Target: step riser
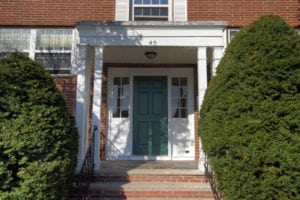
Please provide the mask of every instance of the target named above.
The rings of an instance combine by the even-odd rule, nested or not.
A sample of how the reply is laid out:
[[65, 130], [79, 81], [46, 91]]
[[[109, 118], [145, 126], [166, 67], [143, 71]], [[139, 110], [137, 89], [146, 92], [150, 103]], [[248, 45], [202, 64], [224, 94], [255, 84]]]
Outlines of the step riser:
[[161, 176], [141, 175], [130, 175], [128, 176], [96, 176], [94, 179], [95, 182], [186, 182], [184, 183], [189, 182], [206, 183], [208, 182], [207, 178], [204, 176]]
[[149, 198], [162, 198], [160, 199], [167, 198], [179, 198], [183, 199], [194, 198], [202, 198], [213, 199], [213, 195], [211, 192], [207, 191], [128, 191], [124, 192], [120, 191], [100, 191], [96, 193], [89, 194], [89, 198], [142, 198], [140, 199]]

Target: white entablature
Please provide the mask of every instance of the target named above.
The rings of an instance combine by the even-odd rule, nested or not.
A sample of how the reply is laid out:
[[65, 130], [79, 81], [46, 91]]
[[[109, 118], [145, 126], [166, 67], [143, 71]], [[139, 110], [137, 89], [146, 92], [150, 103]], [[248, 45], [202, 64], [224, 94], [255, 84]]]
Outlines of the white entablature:
[[88, 22], [78, 22], [76, 25], [79, 35], [81, 45], [102, 46], [177, 46], [198, 47], [202, 46], [221, 47], [225, 47], [226, 41], [224, 35], [226, 24], [225, 22], [217, 22], [213, 21], [205, 22], [157, 22], [151, 21], [145, 22], [141, 21], [133, 22]]

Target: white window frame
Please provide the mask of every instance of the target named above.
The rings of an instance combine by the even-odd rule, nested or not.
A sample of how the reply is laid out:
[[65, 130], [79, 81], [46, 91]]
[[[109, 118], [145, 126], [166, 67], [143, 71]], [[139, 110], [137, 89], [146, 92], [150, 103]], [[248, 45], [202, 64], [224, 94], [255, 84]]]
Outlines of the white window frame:
[[229, 44], [233, 38], [240, 30], [239, 28], [229, 28], [231, 29], [227, 29], [228, 34], [227, 35], [227, 44]]
[[[75, 33], [74, 29], [68, 28], [33, 28], [29, 29], [25, 28], [15, 28], [11, 27], [13, 28], [0, 28], [3, 29], [9, 29], [14, 30], [12, 29], [19, 30], [30, 30], [29, 39], [29, 44], [28, 48], [23, 50], [22, 49], [18, 50], [21, 52], [27, 53], [29, 57], [33, 60], [35, 60], [35, 55], [39, 53], [57, 53], [70, 54], [70, 68], [66, 68], [65, 70], [70, 70], [70, 72], [66, 74], [64, 73], [63, 75], [72, 75], [74, 72], [75, 63], [74, 56], [74, 49], [75, 51], [74, 44]], [[36, 49], [37, 41], [37, 34], [38, 30], [47, 30], [71, 30], [72, 37], [71, 42], [71, 48], [67, 50], [64, 49], [60, 50], [49, 50], [41, 49], [43, 50]], [[15, 51], [12, 49], [7, 49], [9, 50], [0, 51], [0, 52], [4, 52], [5, 51], [10, 52]], [[64, 68], [59, 69], [64, 71]], [[54, 74], [57, 75], [61, 75], [63, 74]], [[50, 68], [46, 68], [44, 69], [48, 69]]]
[[[70, 70], [70, 73], [68, 74], [72, 74], [72, 65], [73, 67], [72, 61], [73, 37], [74, 33], [73, 29], [59, 28], [45, 28], [41, 29], [35, 29], [31, 31], [36, 32], [32, 34], [36, 36], [32, 38], [35, 38], [34, 45], [35, 49], [34, 50], [34, 58], [31, 58], [35, 60], [35, 54], [70, 54], [70, 68], [60, 68], [60, 70]], [[40, 30], [55, 30], [57, 31], [72, 30], [71, 48], [67, 50], [63, 49], [62, 50], [52, 49], [49, 50], [45, 49], [36, 49], [37, 41], [37, 32]], [[51, 70], [51, 68], [47, 68], [45, 67], [46, 70]], [[60, 75], [59, 73], [58, 75]]]
[[[168, 0], [168, 3], [166, 4], [143, 4], [145, 5], [139, 4], [135, 5], [134, 2], [134, 0], [132, 0], [130, 5], [131, 9], [131, 15], [132, 21], [141, 21], [139, 20], [135, 20], [135, 16], [134, 12], [135, 8], [167, 8], [168, 10], [168, 16], [165, 17], [166, 20], [161, 20], [164, 21], [172, 21], [173, 10], [172, 7], [172, 0]], [[154, 22], [156, 18], [159, 19], [164, 19], [164, 17], [162, 16], [144, 16], [140, 18], [142, 18], [146, 20], [150, 19], [149, 20], [149, 21], [154, 20]]]

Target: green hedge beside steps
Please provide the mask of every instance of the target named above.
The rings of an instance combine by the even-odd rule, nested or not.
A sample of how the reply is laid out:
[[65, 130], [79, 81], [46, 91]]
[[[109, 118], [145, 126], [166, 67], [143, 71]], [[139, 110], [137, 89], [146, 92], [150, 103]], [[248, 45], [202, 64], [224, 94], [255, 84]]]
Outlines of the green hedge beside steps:
[[204, 150], [210, 157], [211, 165], [216, 174], [217, 186], [226, 200], [295, 200], [300, 199], [300, 35], [279, 16], [264, 16], [239, 32], [233, 39], [226, 50], [225, 54], [218, 67], [217, 74], [209, 84], [200, 114], [199, 127], [199, 133], [202, 139]]
[[52, 78], [43, 68], [40, 64], [31, 60], [20, 53], [13, 53], [0, 60], [0, 200], [52, 200], [65, 199], [67, 191], [70, 185], [75, 168], [77, 151], [77, 133], [75, 126], [74, 119], [68, 111], [63, 98], [56, 88]]

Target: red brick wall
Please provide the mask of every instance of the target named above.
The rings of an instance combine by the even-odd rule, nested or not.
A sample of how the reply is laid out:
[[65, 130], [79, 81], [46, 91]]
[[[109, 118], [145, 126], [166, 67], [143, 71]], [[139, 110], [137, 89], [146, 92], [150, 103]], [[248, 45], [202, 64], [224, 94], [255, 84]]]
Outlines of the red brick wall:
[[75, 22], [85, 20], [95, 21], [114, 20], [115, 16], [115, 0], [0, 0], [0, 25], [27, 26], [74, 26]]
[[[94, 21], [115, 20], [115, 0], [0, 0], [0, 25], [17, 26], [74, 26], [75, 22], [85, 20]], [[188, 0], [188, 21], [209, 21], [213, 20], [218, 21], [228, 21], [230, 26], [237, 27], [245, 25], [255, 20], [259, 17], [266, 14], [275, 14], [280, 15], [286, 19], [292, 26], [299, 26], [299, 9], [300, 5], [299, 0]]]
[[68, 108], [71, 113], [75, 116], [76, 106], [76, 94], [77, 80], [77, 76], [67, 76], [65, 77], [54, 77], [54, 80], [57, 87], [61, 92], [66, 102]]
[[299, 9], [300, 5], [299, 0], [188, 0], [188, 21], [208, 21], [212, 20], [217, 21], [227, 21], [229, 26], [235, 27], [239, 27], [248, 24], [263, 15], [270, 14], [275, 14], [281, 16], [293, 26], [299, 26]]

